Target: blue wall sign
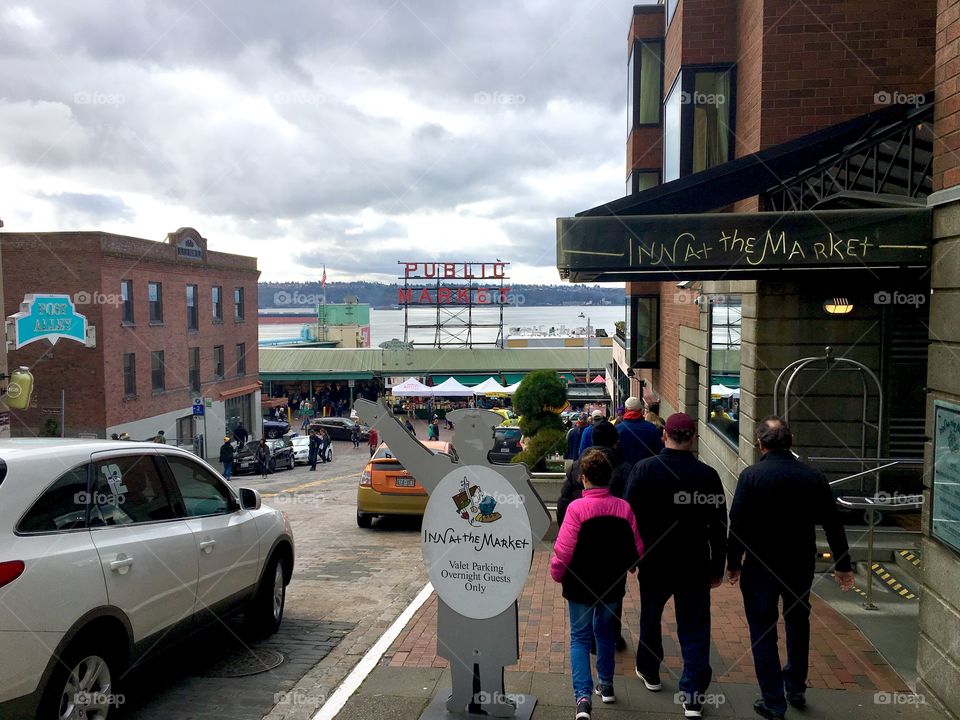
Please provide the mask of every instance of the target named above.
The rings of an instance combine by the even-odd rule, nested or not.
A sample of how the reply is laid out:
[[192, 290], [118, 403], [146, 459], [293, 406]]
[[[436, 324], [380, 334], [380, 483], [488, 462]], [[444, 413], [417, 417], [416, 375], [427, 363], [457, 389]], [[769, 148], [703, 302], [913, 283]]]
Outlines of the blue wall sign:
[[81, 343], [88, 347], [95, 347], [95, 329], [89, 325], [85, 316], [76, 312], [72, 298], [65, 294], [27, 294], [21, 304], [21, 311], [7, 318], [14, 332], [14, 348], [19, 349], [31, 343], [46, 339], [53, 345], [60, 339], [70, 339]]

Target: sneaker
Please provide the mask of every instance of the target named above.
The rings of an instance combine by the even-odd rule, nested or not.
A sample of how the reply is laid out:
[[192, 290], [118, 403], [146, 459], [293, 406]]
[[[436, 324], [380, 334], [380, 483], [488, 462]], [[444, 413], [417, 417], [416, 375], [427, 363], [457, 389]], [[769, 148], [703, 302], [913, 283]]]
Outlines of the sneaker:
[[767, 707], [762, 699], [757, 699], [753, 706], [755, 713], [768, 720], [784, 720], [784, 713], [775, 712], [775, 711]]
[[702, 718], [702, 703], [690, 700], [687, 700], [682, 703], [685, 718]]
[[613, 703], [616, 701], [614, 690], [612, 683], [607, 684], [601, 683], [595, 687], [595, 694], [601, 697], [602, 702], [606, 704]]
[[592, 707], [590, 699], [587, 697], [581, 697], [577, 703], [577, 712], [574, 720], [591, 720], [591, 715]]
[[658, 675], [648, 677], [641, 673], [639, 669], [635, 669], [636, 674], [643, 682], [647, 690], [654, 692], [659, 692], [662, 688], [662, 684]]
[[788, 704], [797, 709], [804, 709], [806, 706], [805, 694], [801, 692], [802, 693], [787, 693], [786, 697]]

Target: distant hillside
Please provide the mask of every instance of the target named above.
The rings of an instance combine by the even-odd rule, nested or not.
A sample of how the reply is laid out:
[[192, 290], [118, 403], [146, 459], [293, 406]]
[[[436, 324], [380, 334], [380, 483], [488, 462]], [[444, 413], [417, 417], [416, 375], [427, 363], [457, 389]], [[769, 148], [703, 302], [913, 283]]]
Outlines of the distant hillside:
[[[527, 306], [572, 305], [623, 305], [625, 289], [621, 286], [610, 287], [572, 284], [550, 285], [536, 285], [510, 284], [513, 302]], [[318, 303], [322, 293], [319, 282], [300, 283], [290, 282], [261, 282], [259, 286], [259, 308], [312, 307]], [[326, 302], [338, 303], [348, 296], [356, 296], [361, 303], [366, 303], [374, 307], [389, 307], [398, 303], [398, 285], [369, 282], [329, 282], [326, 288]]]

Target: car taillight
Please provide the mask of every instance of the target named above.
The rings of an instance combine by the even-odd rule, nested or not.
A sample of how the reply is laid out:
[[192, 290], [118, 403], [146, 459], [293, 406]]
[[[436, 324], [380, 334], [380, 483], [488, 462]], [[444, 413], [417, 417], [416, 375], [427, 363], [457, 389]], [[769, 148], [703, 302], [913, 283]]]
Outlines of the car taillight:
[[0, 562], [0, 587], [5, 586], [20, 576], [24, 572], [25, 566], [24, 561], [9, 561], [5, 562]]
[[362, 487], [370, 487], [372, 484], [372, 478], [370, 470], [364, 470], [360, 477], [359, 485]]

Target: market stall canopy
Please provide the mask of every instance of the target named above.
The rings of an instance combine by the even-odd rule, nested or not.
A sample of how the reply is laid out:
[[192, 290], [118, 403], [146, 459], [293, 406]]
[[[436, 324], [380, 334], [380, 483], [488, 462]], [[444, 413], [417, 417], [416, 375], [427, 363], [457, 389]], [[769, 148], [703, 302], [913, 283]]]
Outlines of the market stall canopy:
[[605, 378], [601, 375], [597, 374], [591, 382], [594, 383], [605, 383]]
[[519, 381], [515, 383], [504, 388], [502, 392], [506, 394], [512, 395], [516, 393], [520, 386], [522, 381]]
[[723, 385], [717, 385], [711, 385], [711, 397], [718, 398], [726, 398], [734, 396], [734, 390]]
[[491, 377], [472, 388], [474, 394], [479, 395], [484, 395], [492, 393], [503, 394], [505, 390], [504, 386], [499, 383], [495, 378]]
[[432, 396], [434, 389], [421, 383], [415, 378], [411, 377], [400, 384], [392, 387], [391, 391], [394, 396], [403, 397], [423, 397]]
[[458, 382], [455, 378], [451, 377], [439, 385], [433, 387], [428, 389], [433, 397], [464, 397], [474, 395], [473, 389], [465, 386]]

